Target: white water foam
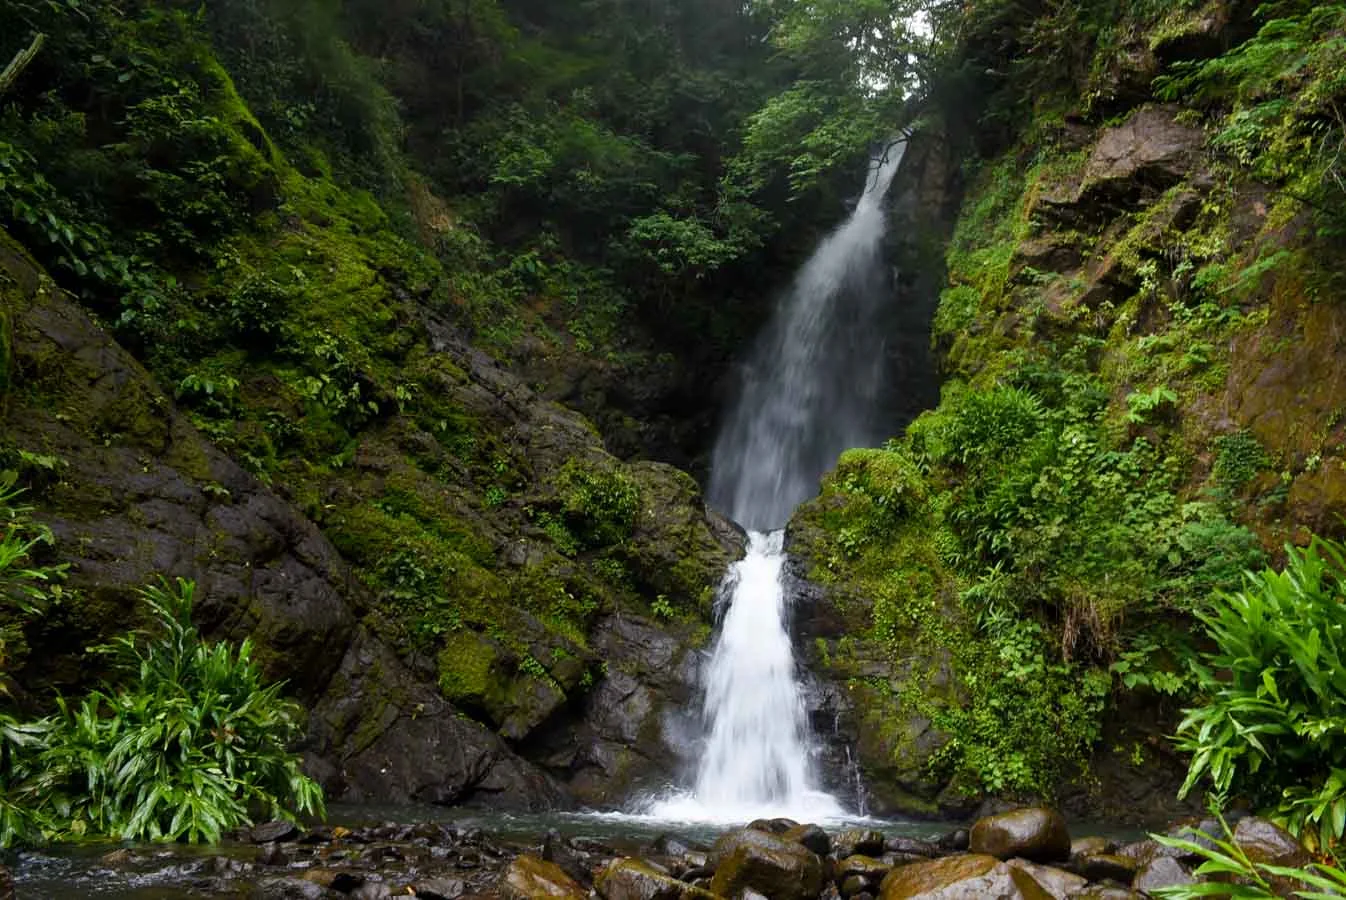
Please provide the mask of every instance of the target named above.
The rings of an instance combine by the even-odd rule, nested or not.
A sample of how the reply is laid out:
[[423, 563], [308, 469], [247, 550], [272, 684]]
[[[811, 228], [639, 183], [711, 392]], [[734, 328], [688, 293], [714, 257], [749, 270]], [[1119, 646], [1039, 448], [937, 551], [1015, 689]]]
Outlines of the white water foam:
[[750, 534], [746, 557], [732, 566], [726, 585], [732, 595], [705, 678], [704, 712], [710, 727], [694, 791], [663, 797], [647, 809], [651, 816], [688, 822], [744, 822], [761, 817], [783, 816], [811, 821], [847, 817], [837, 800], [813, 786], [804, 707], [798, 684], [790, 638], [785, 627], [787, 613], [782, 571], [785, 558], [782, 531]]

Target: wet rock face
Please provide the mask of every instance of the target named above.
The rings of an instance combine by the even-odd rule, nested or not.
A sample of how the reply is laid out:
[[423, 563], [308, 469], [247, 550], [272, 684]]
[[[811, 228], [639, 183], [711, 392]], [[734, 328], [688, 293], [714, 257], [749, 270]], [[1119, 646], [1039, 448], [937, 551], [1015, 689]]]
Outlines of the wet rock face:
[[[57, 534], [60, 554], [72, 562], [68, 585], [82, 594], [78, 612], [58, 622], [63, 649], [95, 643], [137, 621], [135, 589], [165, 574], [197, 581], [197, 622], [211, 638], [253, 639], [268, 678], [282, 680], [312, 711], [304, 749], [310, 770], [327, 786], [331, 799], [449, 802], [496, 797], [529, 809], [564, 803], [564, 795], [548, 777], [510, 751], [495, 734], [461, 717], [357, 620], [370, 601], [337, 551], [312, 522], [206, 441], [173, 406], [138, 363], [103, 332], [75, 303], [54, 290], [20, 252], [0, 240], [0, 268], [18, 288], [2, 288], [12, 318], [14, 363], [23, 387], [13, 392], [3, 411], [4, 434], [18, 447], [41, 448], [65, 461], [61, 481], [36, 497], [41, 519]], [[30, 689], [77, 686], [90, 674], [77, 656], [34, 653], [28, 670], [17, 674]]]
[[[695, 646], [705, 639], [695, 620], [708, 617], [712, 587], [742, 550], [742, 534], [704, 508], [696, 482], [682, 472], [650, 462], [624, 468], [643, 499], [628, 539], [611, 551], [637, 594], [666, 595], [681, 613], [676, 622], [650, 621], [624, 611], [586, 624], [587, 635], [567, 635], [502, 599], [505, 636], [463, 630], [453, 650], [482, 663], [483, 683], [441, 690], [435, 655], [410, 648], [347, 560], [368, 570], [366, 536], [350, 519], [393, 482], [421, 495], [499, 555], [482, 580], [544, 570], [556, 592], [593, 575], [527, 530], [534, 526], [520, 509], [484, 510], [430, 470], [466, 475], [432, 438], [398, 418], [362, 436], [346, 477], [321, 484], [327, 526], [338, 545], [283, 496], [292, 483], [272, 491], [205, 439], [140, 366], [0, 232], [0, 293], [12, 342], [5, 349], [7, 399], [0, 412], [7, 444], [60, 458], [61, 476], [34, 498], [40, 517], [58, 536], [58, 555], [73, 562], [69, 586], [80, 592], [78, 609], [57, 610], [34, 638], [26, 669], [9, 671], [29, 693], [78, 692], [97, 674], [75, 649], [104, 641], [137, 620], [136, 589], [164, 574], [197, 582], [197, 623], [209, 638], [252, 641], [268, 678], [282, 680], [311, 712], [304, 748], [308, 766], [335, 800], [490, 804], [538, 810], [571, 803], [565, 781], [587, 802], [617, 804], [643, 779], [670, 782], [679, 756], [664, 738], [664, 720], [689, 704], [695, 688]], [[425, 340], [459, 381], [425, 384], [444, 391], [471, 416], [489, 423], [536, 485], [539, 503], [554, 502], [556, 475], [575, 459], [613, 467], [592, 427], [572, 411], [540, 400], [514, 376], [469, 347], [442, 324], [427, 322]], [[413, 461], [434, 458], [424, 472]]]
[[1121, 124], [1104, 131], [1095, 145], [1085, 168], [1078, 200], [1111, 192], [1132, 192], [1143, 189], [1164, 190], [1185, 178], [1199, 157], [1205, 142], [1204, 132], [1199, 128], [1176, 122], [1177, 106], [1145, 106], [1135, 112]]

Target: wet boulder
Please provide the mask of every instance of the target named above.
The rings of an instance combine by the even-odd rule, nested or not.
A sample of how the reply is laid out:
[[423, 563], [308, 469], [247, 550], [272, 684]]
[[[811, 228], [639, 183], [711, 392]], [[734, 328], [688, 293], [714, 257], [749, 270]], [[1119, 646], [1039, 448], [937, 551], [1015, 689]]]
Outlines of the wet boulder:
[[835, 879], [841, 887], [841, 893], [848, 897], [864, 892], [875, 892], [893, 867], [880, 860], [865, 855], [852, 855], [838, 862], [835, 867]]
[[833, 841], [833, 849], [837, 858], [842, 859], [855, 855], [878, 856], [885, 851], [885, 837], [880, 831], [869, 829], [848, 829], [837, 834]]
[[1124, 884], [1130, 884], [1138, 868], [1137, 861], [1129, 857], [1113, 854], [1100, 853], [1073, 858], [1071, 868], [1089, 880], [1094, 882], [1113, 881]]
[[415, 896], [421, 900], [454, 900], [466, 893], [467, 887], [465, 882], [458, 878], [432, 878], [416, 882], [414, 886]]
[[713, 895], [702, 889], [691, 886], [669, 876], [643, 860], [623, 858], [613, 861], [599, 876], [595, 885], [598, 895], [605, 900], [711, 900]]
[[1028, 807], [982, 818], [975, 823], [970, 833], [969, 848], [973, 854], [984, 854], [1001, 859], [1019, 857], [1037, 862], [1063, 861], [1070, 858], [1071, 842], [1065, 819], [1058, 811], [1043, 807]]
[[1072, 839], [1070, 854], [1071, 858], [1088, 856], [1103, 853], [1113, 853], [1117, 848], [1116, 843], [1105, 838], [1096, 836], [1088, 836]]
[[1197, 881], [1189, 868], [1172, 857], [1157, 856], [1142, 865], [1132, 882], [1132, 887], [1136, 890], [1147, 893], [1161, 888], [1174, 887], [1193, 884]]
[[832, 850], [832, 842], [830, 837], [820, 826], [809, 824], [802, 824], [788, 829], [781, 835], [787, 840], [797, 843], [822, 856], [828, 855]]
[[[1247, 817], [1240, 820], [1235, 827], [1232, 840], [1247, 856], [1250, 861], [1257, 864], [1294, 868], [1301, 868], [1312, 862], [1312, 857], [1296, 838], [1274, 823], [1259, 817]], [[1278, 876], [1269, 877], [1269, 884], [1277, 894], [1288, 896], [1307, 886], [1298, 882]]]
[[961, 900], [974, 897], [994, 897], [1003, 900], [1052, 900], [1053, 895], [1043, 888], [1026, 869], [1011, 866], [991, 856], [983, 854], [968, 854], [927, 861], [894, 869], [884, 880], [880, 889], [879, 900], [906, 900], [913, 897], [922, 900]]
[[541, 898], [561, 898], [565, 900], [583, 900], [588, 897], [589, 892], [556, 865], [531, 855], [523, 855], [514, 860], [506, 869], [500, 878], [499, 891], [503, 900], [537, 900]]
[[1072, 898], [1079, 892], [1086, 888], [1088, 880], [1082, 876], [1056, 868], [1034, 863], [1020, 859], [1014, 859], [1007, 862], [1010, 867], [1021, 869], [1029, 874], [1047, 893], [1057, 900]]
[[822, 861], [818, 855], [805, 847], [768, 832], [748, 828], [726, 834], [716, 842], [713, 853], [717, 863], [711, 886], [711, 893], [727, 897], [738, 896], [744, 889], [751, 889], [775, 900], [814, 900], [822, 890], [825, 881]]

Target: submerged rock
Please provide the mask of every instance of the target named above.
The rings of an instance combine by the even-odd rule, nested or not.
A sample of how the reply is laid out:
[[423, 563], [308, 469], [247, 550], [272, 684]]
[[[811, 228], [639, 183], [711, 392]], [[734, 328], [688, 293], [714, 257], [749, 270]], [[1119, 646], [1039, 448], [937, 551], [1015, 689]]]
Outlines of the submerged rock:
[[973, 854], [985, 854], [1002, 859], [1020, 857], [1037, 862], [1063, 861], [1070, 858], [1071, 841], [1064, 817], [1058, 811], [1042, 807], [1030, 807], [986, 817], [977, 821], [970, 832], [969, 849]]

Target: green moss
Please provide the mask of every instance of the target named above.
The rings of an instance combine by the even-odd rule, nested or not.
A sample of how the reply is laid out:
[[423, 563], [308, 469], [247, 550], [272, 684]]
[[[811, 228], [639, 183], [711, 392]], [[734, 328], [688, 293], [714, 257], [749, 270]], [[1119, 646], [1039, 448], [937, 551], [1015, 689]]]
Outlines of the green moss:
[[438, 684], [445, 697], [457, 705], [477, 709], [486, 709], [504, 689], [501, 677], [502, 661], [494, 644], [483, 636], [470, 631], [461, 631], [448, 636], [437, 658], [439, 671]]
[[572, 458], [565, 463], [557, 476], [556, 486], [567, 525], [587, 546], [596, 547], [616, 544], [630, 536], [641, 506], [641, 492], [638, 484], [613, 461], [598, 462]]

